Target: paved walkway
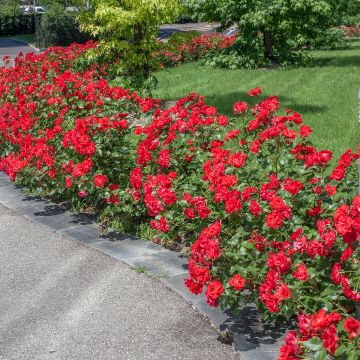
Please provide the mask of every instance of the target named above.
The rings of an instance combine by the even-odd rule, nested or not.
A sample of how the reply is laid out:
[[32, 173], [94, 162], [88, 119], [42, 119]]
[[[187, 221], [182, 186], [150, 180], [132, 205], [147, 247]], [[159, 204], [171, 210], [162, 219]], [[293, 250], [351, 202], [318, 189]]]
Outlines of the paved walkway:
[[17, 56], [19, 52], [23, 52], [25, 54], [31, 52], [36, 52], [33, 48], [26, 44], [16, 40], [9, 38], [0, 38], [0, 56], [1, 58], [6, 55], [8, 55], [12, 57], [16, 57]]
[[207, 359], [225, 360], [239, 359], [238, 355], [232, 347], [217, 341], [217, 333], [202, 317], [181, 298], [158, 281], [136, 272], [123, 263], [57, 234], [37, 223], [32, 222], [0, 205], [0, 359], [9, 360], [18, 359], [29, 360], [45, 359], [82, 360], [92, 359], [101, 360], [140, 360], [144, 359], [165, 360], [177, 359], [186, 360]]

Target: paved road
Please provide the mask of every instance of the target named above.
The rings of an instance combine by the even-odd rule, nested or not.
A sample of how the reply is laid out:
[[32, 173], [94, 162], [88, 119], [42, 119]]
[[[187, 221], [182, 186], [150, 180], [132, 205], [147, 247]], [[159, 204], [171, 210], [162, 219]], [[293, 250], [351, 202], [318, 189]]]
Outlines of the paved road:
[[48, 360], [111, 360], [173, 360], [201, 360], [209, 358], [219, 360], [239, 360], [238, 355], [231, 346], [220, 343], [217, 339], [217, 334], [210, 324], [205, 320], [181, 298], [156, 280], [134, 271], [124, 264], [74, 241], [56, 234], [39, 224], [31, 222], [0, 205], [0, 360]]
[[[173, 33], [180, 32], [196, 31], [205, 34], [209, 34], [217, 32], [217, 28], [221, 25], [218, 23], [187, 23], [183, 24], [167, 24], [160, 26], [159, 37], [160, 39], [165, 40], [169, 38]], [[230, 27], [222, 32], [223, 35], [229, 36], [237, 34], [238, 32], [236, 27]]]
[[0, 57], [3, 57], [4, 55], [8, 55], [12, 57], [16, 57], [17, 56], [19, 52], [23, 52], [25, 54], [30, 52], [34, 52], [34, 49], [26, 44], [9, 38], [0, 38]]

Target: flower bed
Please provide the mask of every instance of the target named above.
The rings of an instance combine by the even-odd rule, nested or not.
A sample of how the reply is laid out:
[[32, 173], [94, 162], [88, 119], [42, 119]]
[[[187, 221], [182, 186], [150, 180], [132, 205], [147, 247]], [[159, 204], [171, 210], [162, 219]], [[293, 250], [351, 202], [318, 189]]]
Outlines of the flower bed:
[[[271, 321], [277, 318], [298, 319], [298, 332], [290, 331], [280, 352], [280, 359], [294, 359], [312, 356], [320, 360], [328, 355], [340, 358], [344, 352], [356, 359], [359, 355], [359, 323], [355, 318], [355, 306], [360, 301], [359, 284], [360, 196], [355, 195], [358, 181], [356, 163], [360, 153], [349, 150], [343, 154], [334, 168], [330, 169], [331, 151], [314, 149], [308, 138], [312, 128], [303, 125], [301, 115], [288, 109], [280, 115], [278, 97], [270, 97], [250, 108], [246, 101], [234, 104], [234, 117], [230, 118], [220, 114], [199, 95], [191, 94], [168, 109], [161, 109], [159, 100], [142, 98], [133, 92], [109, 85], [102, 76], [104, 70], [97, 67], [76, 72], [73, 66], [77, 57], [94, 44], [52, 49], [41, 55], [30, 54], [17, 59], [15, 68], [0, 69], [0, 136], [1, 148], [0, 169], [32, 191], [40, 191], [78, 207], [94, 208], [112, 222], [126, 219], [148, 223], [149, 231], [158, 242], [178, 244], [189, 256], [189, 277], [185, 284], [193, 294], [204, 294], [210, 306], [229, 306], [236, 312], [246, 303], [255, 303], [266, 319]], [[261, 88], [249, 91], [249, 96], [260, 96]], [[134, 122], [147, 125], [130, 127]]]
[[201, 35], [197, 35], [193, 33], [187, 34], [180, 33], [172, 36], [168, 43], [159, 43], [160, 49], [154, 55], [156, 65], [157, 63], [162, 68], [169, 67], [188, 62], [198, 61], [211, 52], [215, 52], [219, 50], [224, 49], [232, 45], [236, 38], [235, 36], [227, 37], [219, 34]]
[[360, 35], [360, 27], [355, 25], [353, 26], [344, 26], [338, 27], [342, 30], [344, 30], [346, 38], [347, 37], [359, 37]]

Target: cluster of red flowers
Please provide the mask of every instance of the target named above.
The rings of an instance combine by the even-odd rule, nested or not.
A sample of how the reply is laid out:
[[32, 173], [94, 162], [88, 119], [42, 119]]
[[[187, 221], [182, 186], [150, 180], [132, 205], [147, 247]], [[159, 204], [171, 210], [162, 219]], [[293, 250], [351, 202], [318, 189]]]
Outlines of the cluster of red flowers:
[[[0, 162], [0, 170], [5, 171], [13, 181], [18, 176], [31, 189], [42, 187], [54, 193], [66, 190], [69, 197], [86, 199], [89, 205], [99, 203], [97, 197], [101, 193], [102, 200], [110, 204], [121, 203], [118, 194], [120, 187], [119, 176], [113, 168], [112, 153], [120, 161], [118, 149], [124, 147], [122, 140], [129, 131], [129, 127], [133, 119], [159, 105], [152, 99], [144, 99], [134, 93], [119, 87], [111, 87], [102, 76], [104, 69], [100, 69], [95, 65], [84, 71], [75, 71], [72, 67], [76, 59], [86, 51], [94, 47], [94, 42], [83, 45], [75, 44], [66, 48], [52, 48], [39, 55], [31, 54], [17, 57], [14, 68], [0, 68], [0, 93], [2, 106], [0, 112], [0, 139], [2, 146]], [[107, 161], [101, 160], [104, 155], [110, 157]], [[121, 178], [129, 179], [125, 173]]]
[[[175, 169], [178, 174], [174, 191], [179, 195], [177, 201], [157, 213], [166, 224], [166, 238], [175, 237], [180, 233], [185, 235], [187, 226], [190, 235], [195, 227], [208, 224], [191, 246], [191, 254], [189, 262], [189, 278], [184, 282], [191, 292], [198, 295], [206, 288], [205, 295], [209, 305], [217, 306], [221, 300], [225, 305], [229, 296], [241, 296], [241, 290], [246, 287], [257, 294], [259, 302], [272, 314], [295, 314], [302, 310], [302, 303], [309, 295], [308, 284], [314, 281], [314, 270], [326, 264], [325, 273], [315, 281], [319, 289], [332, 283], [334, 293], [341, 291], [349, 301], [358, 301], [358, 294], [352, 287], [352, 281], [349, 274], [340, 275], [341, 263], [352, 276], [356, 263], [352, 254], [359, 250], [356, 245], [359, 240], [359, 201], [356, 196], [350, 204], [351, 195], [345, 200], [347, 204], [338, 206], [335, 195], [351, 184], [352, 165], [359, 157], [359, 153], [348, 150], [340, 158], [337, 165], [328, 177], [323, 175], [332, 158], [332, 153], [327, 150], [319, 151], [307, 140], [313, 129], [303, 124], [300, 114], [287, 110], [285, 116], [276, 115], [279, 105], [278, 97], [270, 97], [250, 109], [247, 103], [239, 102], [234, 105], [234, 113], [244, 117], [250, 112], [252, 119], [233, 129], [232, 120], [216, 115], [213, 109], [205, 111], [210, 116], [201, 123], [197, 115], [195, 128], [189, 128], [187, 123], [194, 118], [189, 111], [184, 109], [185, 101], [180, 101], [175, 108], [157, 114], [152, 123], [137, 132], [147, 136], [140, 144], [141, 153], [138, 162], [142, 161], [143, 172], [150, 174], [166, 173]], [[354, 302], [350, 305], [336, 297], [336, 306], [354, 310]], [[235, 258], [241, 271], [237, 273], [229, 269]], [[333, 274], [337, 270], [338, 283], [330, 279], [330, 270], [335, 263]], [[259, 87], [248, 92], [248, 96], [259, 96], [262, 92]], [[314, 300], [306, 305], [317, 311], [318, 303]], [[214, 129], [225, 130], [224, 134], [215, 136]], [[238, 249], [246, 242], [248, 251]], [[161, 161], [162, 153], [166, 153], [166, 162]], [[228, 235], [236, 231], [234, 238]]]
[[351, 26], [340, 26], [339, 28], [345, 32], [345, 36], [348, 37], [359, 37], [360, 35], [360, 27], [355, 25]]
[[206, 293], [207, 303], [211, 306], [218, 306], [218, 300], [224, 290], [221, 282], [217, 279], [212, 279], [210, 282], [210, 274], [209, 270], [214, 262], [220, 255], [219, 247], [220, 243], [219, 235], [221, 230], [221, 222], [215, 222], [201, 232], [198, 238], [192, 246], [191, 251], [191, 256], [189, 262], [189, 268], [190, 278], [186, 279], [185, 282], [186, 286], [195, 294], [200, 294], [203, 290], [203, 286], [207, 285]]
[[228, 37], [218, 34], [211, 34], [209, 35], [203, 34], [198, 36], [192, 37], [185, 36], [179, 41], [174, 42], [170, 39], [169, 43], [159, 44], [162, 49], [154, 54], [155, 61], [161, 68], [173, 66], [181, 63], [197, 61], [201, 59], [209, 52], [224, 49], [232, 45], [237, 38], [234, 36]]
[[[318, 151], [308, 139], [313, 129], [303, 124], [300, 114], [287, 109], [285, 116], [277, 115], [280, 105], [277, 97], [268, 97], [251, 108], [244, 101], [234, 104], [235, 119], [218, 113], [216, 108], [206, 104], [203, 97], [193, 94], [181, 99], [172, 108], [160, 109], [160, 102], [117, 87], [111, 87], [101, 75], [104, 70], [95, 67], [77, 72], [71, 66], [75, 59], [94, 44], [82, 46], [75, 45], [62, 52], [56, 48], [38, 56], [31, 54], [17, 59], [15, 69], [0, 69], [0, 169], [32, 190], [40, 189], [72, 203], [126, 212], [147, 219], [152, 231], [163, 239], [182, 240], [190, 248], [189, 277], [185, 283], [191, 292], [199, 295], [205, 289], [206, 302], [211, 306], [234, 304], [250, 291], [249, 301], [253, 302], [270, 317], [299, 315], [300, 337], [290, 332], [281, 353], [282, 359], [294, 359], [307, 352], [306, 343], [309, 338], [320, 337], [325, 350], [332, 354], [342, 344], [349, 350], [358, 340], [358, 325], [351, 315], [360, 296], [355, 284], [360, 235], [360, 196], [353, 197], [350, 189], [356, 189], [354, 165], [360, 154], [349, 149], [341, 156], [335, 168], [328, 172], [333, 154], [327, 150]], [[341, 323], [349, 334], [346, 343], [338, 334]], [[337, 315], [318, 312], [324, 306], [337, 310]], [[247, 95], [260, 96], [263, 90], [255, 87]], [[135, 146], [130, 131], [140, 137]], [[132, 127], [134, 119], [145, 125]], [[325, 324], [320, 330], [319, 323]]]
[[[301, 357], [304, 353], [304, 348], [306, 348], [306, 344], [305, 342], [313, 338], [319, 338], [327, 352], [333, 355], [338, 347], [341, 340], [339, 336], [344, 337], [344, 340], [352, 340], [358, 337], [360, 328], [360, 322], [351, 317], [347, 317], [344, 321], [340, 313], [335, 312], [327, 313], [325, 309], [321, 309], [316, 314], [312, 315], [300, 314], [298, 317], [298, 322], [299, 334], [295, 331], [289, 331], [285, 340], [285, 344], [281, 346], [279, 360], [295, 360]], [[342, 328], [344, 329], [345, 334], [340, 334]], [[341, 322], [341, 326], [343, 327], [337, 325]]]

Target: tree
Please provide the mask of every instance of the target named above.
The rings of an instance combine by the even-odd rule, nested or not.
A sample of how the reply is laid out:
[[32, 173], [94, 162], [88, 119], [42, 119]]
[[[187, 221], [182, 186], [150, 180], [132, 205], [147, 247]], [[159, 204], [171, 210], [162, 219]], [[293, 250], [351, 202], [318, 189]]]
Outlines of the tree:
[[156, 46], [156, 39], [160, 24], [172, 21], [178, 12], [179, 4], [178, 0], [91, 0], [91, 11], [87, 11], [83, 12], [80, 18], [81, 28], [95, 37], [99, 39], [99, 45], [96, 52], [107, 62], [117, 61], [117, 74], [126, 77], [131, 77], [140, 82], [149, 77], [151, 68], [152, 54]]
[[265, 59], [273, 63], [280, 63], [294, 55], [308, 39], [318, 35], [320, 31], [329, 27], [332, 17], [331, 15], [332, 11], [331, 0], [215, 0], [186, 0], [194, 12], [198, 14], [199, 19], [221, 22], [223, 28], [236, 24], [239, 28], [241, 34], [242, 42], [241, 51], [246, 51], [246, 46], [253, 46], [254, 39], [257, 40], [259, 48], [262, 49]]

